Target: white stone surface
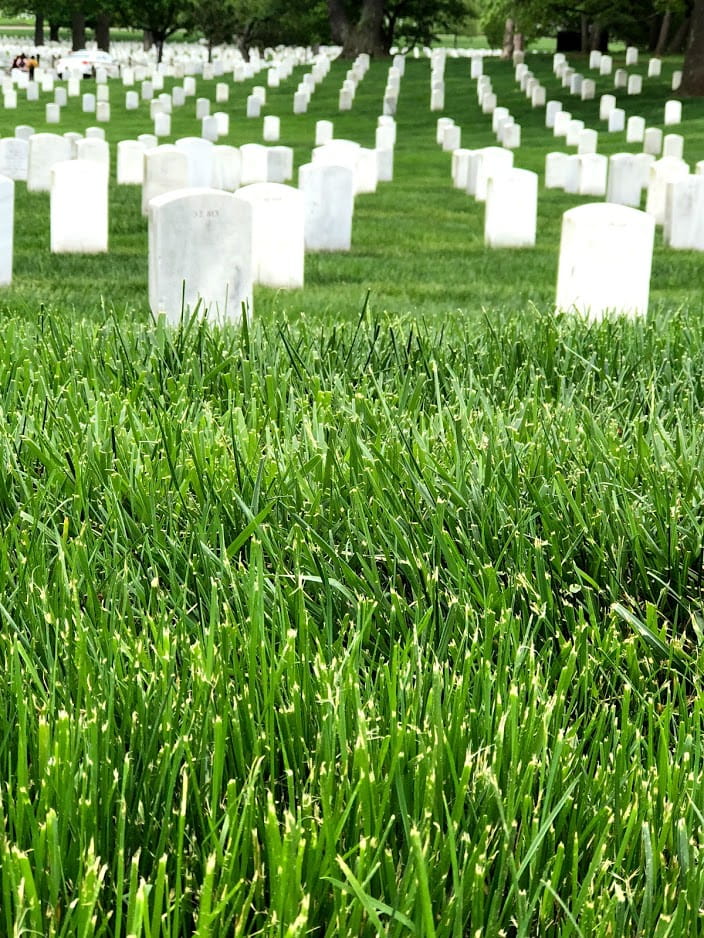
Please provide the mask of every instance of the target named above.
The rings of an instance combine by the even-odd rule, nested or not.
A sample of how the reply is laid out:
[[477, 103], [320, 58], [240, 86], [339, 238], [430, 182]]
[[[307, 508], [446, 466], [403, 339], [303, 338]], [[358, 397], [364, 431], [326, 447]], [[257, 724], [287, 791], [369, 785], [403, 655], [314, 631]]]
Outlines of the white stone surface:
[[626, 139], [627, 143], [643, 142], [645, 131], [645, 118], [635, 115], [634, 115], [627, 119], [626, 130]]
[[231, 192], [237, 191], [241, 183], [241, 156], [239, 148], [229, 145], [215, 145], [214, 150], [213, 177], [213, 187]]
[[537, 212], [538, 175], [528, 170], [512, 169], [505, 172], [500, 172], [488, 178], [486, 196], [484, 240], [486, 245], [493, 248], [510, 248], [531, 247], [535, 245]]
[[614, 95], [610, 94], [605, 94], [600, 97], [600, 105], [599, 114], [600, 120], [608, 121], [610, 113], [616, 106], [616, 99]]
[[273, 115], [265, 115], [263, 122], [263, 139], [267, 142], [277, 142], [280, 138], [280, 117]]
[[684, 144], [684, 137], [680, 134], [671, 133], [664, 135], [663, 142], [663, 148], [662, 153], [663, 157], [675, 157], [681, 159], [683, 158]]
[[213, 188], [214, 158], [214, 147], [213, 143], [201, 137], [184, 137], [175, 141], [175, 148], [186, 155], [188, 167], [187, 178], [187, 186], [193, 188]]
[[321, 146], [333, 139], [334, 129], [333, 121], [323, 120], [317, 120], [315, 127], [315, 146]]
[[144, 178], [144, 147], [139, 141], [126, 139], [117, 142], [117, 156], [116, 181], [118, 185], [142, 185]]
[[551, 189], [563, 189], [565, 185], [566, 175], [566, 162], [569, 154], [562, 152], [551, 152], [546, 155], [545, 162], [545, 187]]
[[682, 102], [677, 100], [669, 100], [665, 102], [664, 120], [664, 124], [669, 126], [681, 123], [682, 115]]
[[104, 140], [96, 138], [87, 138], [76, 141], [75, 159], [82, 160], [89, 160], [100, 163], [105, 166], [108, 171], [110, 167], [110, 151], [109, 144]]
[[233, 197], [250, 205], [252, 210], [252, 257], [254, 282], [270, 287], [288, 289], [304, 287], [304, 200], [302, 192], [292, 187], [274, 183], [257, 183], [240, 188]]
[[187, 188], [188, 182], [188, 157], [174, 145], [165, 144], [149, 150], [145, 150], [144, 157], [144, 180], [142, 192], [142, 214], [147, 216], [149, 203], [153, 198], [175, 190]]
[[247, 143], [240, 146], [241, 164], [241, 185], [245, 186], [256, 183], [263, 183], [267, 181], [268, 171], [268, 148], [262, 144], [254, 143]]
[[559, 310], [575, 311], [592, 319], [600, 319], [609, 312], [632, 316], [645, 315], [647, 311], [655, 225], [653, 218], [645, 213], [625, 206], [608, 203], [591, 203], [568, 210], [563, 216], [558, 270], [556, 304]]
[[657, 156], [662, 152], [663, 133], [661, 129], [657, 128], [646, 128], [643, 140], [643, 149], [645, 153], [651, 154]]
[[641, 176], [636, 154], [628, 153], [616, 153], [609, 156], [609, 165], [606, 201], [636, 208], [640, 208], [642, 186], [641, 185]]
[[552, 130], [554, 127], [556, 116], [562, 109], [562, 102], [555, 100], [551, 100], [547, 102], [546, 106], [545, 127]]
[[52, 253], [102, 253], [108, 251], [108, 170], [106, 164], [90, 160], [71, 160], [54, 164], [51, 171], [50, 208], [50, 244]]
[[354, 207], [354, 171], [351, 167], [310, 163], [299, 167], [299, 187], [304, 197], [304, 235], [305, 249], [311, 251], [348, 251], [351, 247], [352, 224]]
[[625, 110], [618, 108], [613, 108], [610, 113], [608, 119], [608, 130], [610, 133], [617, 132], [622, 132], [625, 128]]
[[287, 146], [274, 146], [267, 148], [267, 174], [266, 181], [270, 182], [283, 183], [291, 181], [293, 177], [293, 160], [294, 154], [292, 148]]
[[646, 202], [646, 212], [652, 215], [657, 225], [663, 225], [665, 221], [666, 199], [668, 185], [689, 175], [689, 168], [687, 162], [675, 157], [664, 157], [651, 164]]
[[243, 304], [249, 316], [252, 309], [253, 266], [252, 249], [252, 209], [246, 200], [239, 200], [230, 193], [213, 189], [199, 188], [176, 191], [159, 196], [151, 202], [149, 214], [149, 302], [154, 315], [165, 314], [169, 323], [178, 324], [184, 314], [198, 314], [219, 323], [241, 321]]
[[13, 262], [14, 227], [14, 180], [6, 175], [0, 175], [0, 285], [7, 285], [12, 282]]
[[604, 155], [596, 153], [579, 155], [579, 173], [578, 194], [599, 197], [605, 196], [607, 186], [608, 158]]
[[29, 144], [26, 139], [14, 137], [0, 138], [0, 175], [14, 180], [27, 181]]
[[513, 151], [497, 147], [486, 147], [478, 150], [479, 158], [477, 169], [475, 187], [475, 198], [479, 201], [485, 201], [488, 179], [495, 175], [513, 169]]
[[57, 163], [71, 159], [71, 142], [60, 135], [51, 133], [40, 133], [32, 136], [29, 141], [27, 180], [27, 190], [32, 191], [49, 191], [51, 186], [51, 168]]
[[672, 248], [704, 251], [704, 176], [699, 174], [685, 177], [668, 185], [666, 196], [666, 207], [664, 229], [664, 242]]

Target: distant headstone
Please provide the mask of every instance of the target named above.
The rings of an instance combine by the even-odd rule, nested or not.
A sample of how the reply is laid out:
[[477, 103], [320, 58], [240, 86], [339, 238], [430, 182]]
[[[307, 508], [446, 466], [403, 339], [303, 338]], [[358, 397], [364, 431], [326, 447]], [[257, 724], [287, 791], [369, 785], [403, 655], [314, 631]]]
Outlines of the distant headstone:
[[30, 125], [21, 124], [16, 126], [15, 129], [14, 136], [19, 139], [28, 140], [35, 133], [35, 129]]
[[32, 136], [29, 141], [27, 181], [27, 190], [32, 191], [49, 191], [51, 184], [51, 169], [57, 163], [71, 159], [71, 142], [58, 134], [48, 133], [40, 133]]
[[645, 153], [651, 154], [657, 156], [661, 153], [662, 149], [663, 131], [658, 128], [646, 128], [644, 133], [643, 144], [643, 149]]
[[634, 115], [628, 118], [626, 128], [626, 140], [628, 143], [643, 142], [645, 131], [645, 118], [636, 115]]
[[579, 155], [579, 175], [578, 194], [600, 197], [605, 196], [607, 184], [608, 160], [605, 155], [594, 153]]
[[644, 315], [647, 311], [655, 225], [652, 217], [633, 208], [609, 203], [591, 203], [568, 210], [563, 216], [558, 271], [556, 305], [559, 310], [576, 311], [593, 319], [600, 319], [609, 312], [631, 316]]
[[632, 46], [628, 46], [626, 50], [626, 58], [625, 63], [627, 67], [637, 65], [638, 61], [638, 49]]
[[614, 95], [609, 94], [605, 94], [600, 97], [600, 107], [599, 114], [600, 120], [608, 121], [610, 113], [616, 106], [616, 99]]
[[263, 139], [267, 142], [275, 142], [279, 140], [280, 136], [280, 117], [273, 115], [265, 115], [263, 123]]
[[188, 159], [185, 153], [179, 150], [175, 145], [160, 145], [152, 150], [146, 150], [144, 154], [144, 180], [142, 194], [142, 214], [147, 216], [150, 199], [178, 189], [186, 188], [188, 184]]
[[547, 101], [546, 108], [545, 127], [553, 130], [557, 112], [558, 114], [562, 109], [562, 102], [555, 100]]
[[258, 183], [239, 189], [233, 197], [248, 203], [252, 209], [252, 247], [254, 278], [255, 282], [267, 286], [284, 289], [302, 287], [304, 283], [304, 200], [302, 192], [289, 186], [273, 183]]
[[95, 94], [90, 93], [82, 94], [82, 109], [83, 113], [95, 113], [96, 109], [96, 99]]
[[127, 91], [125, 97], [125, 110], [137, 110], [139, 107], [139, 96], [137, 92], [133, 91]]
[[86, 138], [76, 142], [76, 146], [75, 159], [82, 160], [89, 160], [100, 163], [109, 170], [110, 162], [110, 151], [109, 144], [104, 140], [93, 138]]
[[256, 183], [262, 183], [267, 182], [268, 168], [268, 158], [267, 147], [261, 144], [252, 143], [250, 144], [244, 144], [240, 147], [241, 163], [241, 185], [245, 186]]
[[173, 192], [157, 197], [151, 202], [149, 216], [149, 303], [154, 316], [164, 313], [171, 324], [178, 324], [186, 311], [194, 312], [220, 323], [241, 321], [243, 305], [249, 315], [252, 309], [253, 263], [253, 213], [250, 204], [225, 191], [199, 188]]
[[47, 103], [45, 106], [45, 120], [47, 124], [58, 124], [60, 121], [60, 105], [53, 103]]
[[546, 155], [545, 164], [545, 187], [549, 189], [563, 189], [565, 185], [566, 173], [566, 162], [568, 154], [561, 152], [551, 152]]
[[608, 132], [622, 132], [625, 128], [625, 110], [620, 108], [613, 108], [610, 113], [608, 119]]
[[20, 138], [7, 137], [0, 139], [0, 174], [13, 180], [26, 181], [28, 172], [28, 160], [29, 144], [26, 139]]
[[332, 122], [327, 120], [317, 120], [315, 127], [315, 146], [320, 146], [328, 142], [333, 138], [334, 130], [334, 126]]
[[672, 133], [664, 135], [663, 142], [663, 148], [662, 153], [663, 157], [675, 157], [681, 159], [683, 158], [684, 138], [681, 134], [676, 134]]
[[681, 159], [674, 157], [664, 157], [651, 165], [646, 202], [646, 212], [652, 215], [657, 225], [663, 225], [665, 221], [666, 198], [668, 185], [677, 181], [689, 175], [689, 165]]
[[477, 170], [475, 192], [475, 198], [479, 201], [485, 201], [488, 179], [492, 176], [513, 169], [513, 151], [495, 147], [488, 147], [477, 150], [480, 158]]
[[664, 231], [664, 240], [671, 248], [704, 251], [704, 176], [700, 174], [685, 177], [670, 184], [667, 189]]
[[195, 188], [213, 188], [214, 160], [214, 147], [213, 143], [205, 139], [197, 137], [187, 137], [176, 140], [175, 145], [179, 151], [185, 153], [188, 163], [187, 186]]
[[630, 95], [642, 94], [642, 76], [635, 74], [633, 74], [628, 77], [627, 92]]
[[682, 102], [677, 100], [669, 100], [665, 102], [664, 125], [672, 125], [681, 123], [682, 115]]
[[497, 248], [531, 247], [535, 245], [536, 231], [538, 177], [536, 173], [520, 169], [512, 169], [489, 177], [487, 181], [484, 240], [487, 246]]
[[213, 188], [221, 189], [226, 191], [233, 192], [237, 190], [241, 183], [241, 157], [239, 148], [228, 145], [214, 145], [213, 175]]
[[299, 167], [299, 189], [303, 192], [304, 204], [304, 241], [306, 250], [315, 251], [350, 251], [353, 213], [354, 209], [354, 171], [349, 167], [309, 163]]
[[171, 133], [171, 115], [164, 113], [157, 113], [154, 117], [154, 133], [157, 138], [161, 138], [169, 136]]
[[0, 175], [0, 285], [7, 285], [12, 282], [13, 262], [14, 223], [14, 182], [12, 178], [5, 175]]
[[106, 165], [90, 160], [72, 160], [55, 164], [51, 171], [50, 210], [50, 241], [52, 253], [102, 253], [108, 250], [108, 171]]
[[648, 65], [648, 77], [659, 77], [661, 74], [661, 60], [656, 58], [650, 58]]
[[267, 148], [267, 177], [266, 182], [285, 183], [290, 181], [293, 177], [293, 148], [286, 146], [275, 146]]
[[117, 157], [116, 180], [118, 185], [142, 185], [144, 178], [144, 148], [139, 141], [126, 139], [117, 142]]
[[636, 155], [629, 153], [616, 153], [609, 156], [609, 165], [606, 201], [636, 208], [640, 208], [641, 194], [641, 181]]

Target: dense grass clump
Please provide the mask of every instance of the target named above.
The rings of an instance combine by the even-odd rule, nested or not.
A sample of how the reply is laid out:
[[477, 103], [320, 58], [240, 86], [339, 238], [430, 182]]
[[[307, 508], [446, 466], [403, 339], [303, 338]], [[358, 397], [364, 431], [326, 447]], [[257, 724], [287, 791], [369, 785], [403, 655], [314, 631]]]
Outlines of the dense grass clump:
[[[703, 843], [702, 567], [704, 428], [704, 337], [701, 290], [702, 254], [669, 251], [657, 236], [649, 317], [592, 324], [552, 312], [561, 213], [583, 199], [541, 189], [536, 249], [492, 252], [483, 245], [483, 208], [450, 186], [449, 158], [435, 143], [427, 61], [409, 59], [399, 102], [395, 181], [356, 202], [352, 252], [306, 257], [306, 289], [287, 294], [257, 288], [253, 319], [241, 329], [217, 329], [193, 317], [175, 330], [149, 320], [145, 223], [135, 188], [111, 186], [110, 253], [103, 257], [51, 255], [48, 245], [48, 197], [17, 186], [15, 275], [0, 297], [0, 935], [171, 937], [196, 935], [461, 938], [698, 935], [704, 898]], [[334, 113], [346, 63], [337, 62], [301, 118], [290, 113], [299, 72], [268, 98], [298, 165], [309, 160], [316, 119], [334, 116], [336, 134], [372, 146], [388, 63], [373, 63], [349, 114]], [[516, 87], [509, 64], [489, 61], [486, 72], [524, 129], [516, 165], [539, 171], [554, 142]], [[465, 147], [493, 143], [489, 120], [479, 112], [467, 60], [447, 59], [445, 112], [462, 125]], [[659, 125], [674, 60], [628, 109]], [[110, 143], [152, 129], [146, 110], [122, 113], [112, 85]], [[231, 94], [232, 144], [259, 139], [261, 127], [243, 117], [248, 86], [237, 84]], [[704, 108], [687, 101], [685, 157], [704, 159]], [[94, 121], [70, 98], [60, 130], [80, 130]], [[551, 96], [564, 98], [545, 56], [530, 61]], [[174, 137], [200, 132], [191, 108], [174, 112]], [[599, 103], [568, 101], [575, 115], [596, 126]], [[44, 130], [42, 102], [23, 107], [22, 117]], [[601, 152], [625, 149], [624, 135], [601, 135]], [[19, 115], [5, 111], [6, 135]]]
[[702, 901], [701, 822], [704, 810], [701, 689], [704, 340], [700, 324], [683, 313], [596, 325], [530, 311], [488, 321], [409, 325], [365, 311], [356, 324], [335, 327], [256, 320], [239, 334], [191, 323], [174, 332], [44, 314], [36, 325], [7, 319], [0, 341], [2, 482], [0, 552], [0, 757], [4, 782], [0, 805], [0, 932], [70, 935], [695, 935]]

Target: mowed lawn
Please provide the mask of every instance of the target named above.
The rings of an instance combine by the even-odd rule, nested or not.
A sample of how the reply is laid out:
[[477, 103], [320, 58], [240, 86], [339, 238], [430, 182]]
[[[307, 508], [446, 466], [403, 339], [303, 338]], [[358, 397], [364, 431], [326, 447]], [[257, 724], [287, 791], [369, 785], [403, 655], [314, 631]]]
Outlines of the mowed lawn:
[[[400, 89], [395, 181], [357, 200], [351, 254], [307, 256], [305, 289], [289, 293], [256, 289], [254, 316], [243, 328], [218, 329], [193, 319], [175, 331], [151, 320], [147, 303], [146, 225], [135, 189], [111, 187], [111, 251], [105, 258], [49, 254], [48, 196], [17, 189], [15, 280], [0, 292], [0, 767], [0, 935], [84, 936], [508, 936], [674, 936], [699, 934], [704, 893], [702, 502], [704, 495], [704, 336], [701, 286], [704, 256], [666, 249], [657, 234], [649, 317], [589, 323], [553, 310], [561, 212], [583, 200], [541, 189], [537, 246], [529, 251], [489, 251], [483, 247], [483, 208], [450, 187], [449, 156], [438, 149], [429, 101], [429, 62], [410, 60]], [[268, 99], [299, 165], [309, 158], [316, 118], [333, 117], [336, 133], [372, 146], [388, 64], [374, 62], [348, 115], [335, 111], [346, 64], [337, 62], [303, 117], [290, 114], [300, 70]], [[500, 97], [525, 127], [516, 165], [539, 171], [554, 142], [514, 84], [511, 66], [493, 60], [486, 66]], [[447, 60], [446, 114], [462, 125], [464, 147], [493, 143], [489, 118], [480, 114], [467, 60]], [[673, 60], [625, 107], [660, 126]], [[148, 115], [123, 113], [121, 86], [111, 84], [110, 142], [151, 129]], [[260, 139], [261, 123], [244, 118], [245, 94], [256, 81], [231, 87], [232, 144]], [[704, 103], [684, 102], [685, 158], [704, 159]], [[3, 135], [22, 121], [43, 129], [43, 105], [1, 114]], [[191, 102], [173, 117], [176, 137], [197, 132]], [[80, 130], [94, 121], [71, 104], [59, 129]], [[565, 103], [546, 55], [531, 67]], [[598, 127], [598, 102], [570, 103], [573, 112]], [[602, 135], [600, 151], [624, 150], [625, 135]], [[198, 95], [215, 97], [214, 83], [199, 82]]]

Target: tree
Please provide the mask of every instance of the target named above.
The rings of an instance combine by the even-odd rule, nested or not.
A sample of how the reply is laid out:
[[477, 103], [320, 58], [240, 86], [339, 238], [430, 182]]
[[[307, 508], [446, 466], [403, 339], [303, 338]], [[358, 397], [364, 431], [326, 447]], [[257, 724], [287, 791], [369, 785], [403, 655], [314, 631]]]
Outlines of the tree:
[[157, 61], [162, 62], [164, 44], [167, 39], [179, 30], [188, 26], [188, 7], [180, 0], [116, 0], [116, 17], [125, 25], [140, 29], [150, 34], [152, 40], [157, 50]]
[[452, 31], [456, 24], [477, 12], [474, 8], [473, 0], [359, 0], [355, 3], [342, 0], [327, 0], [332, 40], [343, 47], [343, 56], [353, 58], [361, 52], [376, 56], [387, 56], [392, 45], [430, 44], [438, 31]]
[[689, 37], [684, 60], [682, 80], [679, 93], [684, 96], [704, 96], [704, 0], [694, 0], [691, 15]]

